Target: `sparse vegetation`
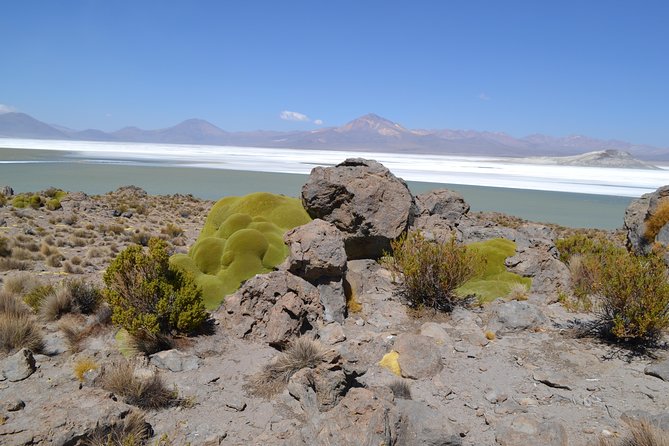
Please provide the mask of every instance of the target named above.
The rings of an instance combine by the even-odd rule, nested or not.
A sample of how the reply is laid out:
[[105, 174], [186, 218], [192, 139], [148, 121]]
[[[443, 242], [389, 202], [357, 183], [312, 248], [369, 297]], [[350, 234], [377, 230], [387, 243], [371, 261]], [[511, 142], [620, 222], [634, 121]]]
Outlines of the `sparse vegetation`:
[[26, 293], [23, 297], [24, 302], [31, 307], [33, 311], [38, 312], [42, 304], [49, 294], [53, 293], [54, 289], [53, 285], [49, 284], [39, 284]]
[[481, 272], [485, 266], [485, 261], [478, 252], [471, 250], [457, 243], [454, 237], [445, 242], [440, 242], [427, 240], [420, 231], [411, 231], [397, 240], [392, 242], [393, 257], [385, 256], [382, 261], [395, 275], [400, 277], [402, 293], [412, 307], [425, 307], [445, 311], [451, 311], [455, 306], [467, 304], [468, 299], [457, 294], [455, 290], [467, 281]]
[[391, 389], [395, 398], [408, 400], [412, 399], [411, 390], [410, 386], [406, 380], [397, 379], [390, 383], [388, 387]]

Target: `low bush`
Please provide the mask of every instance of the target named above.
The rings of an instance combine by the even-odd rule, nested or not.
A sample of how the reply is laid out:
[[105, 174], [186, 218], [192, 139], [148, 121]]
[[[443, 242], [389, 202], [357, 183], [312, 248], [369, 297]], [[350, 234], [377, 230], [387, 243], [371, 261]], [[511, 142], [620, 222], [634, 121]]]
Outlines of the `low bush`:
[[0, 314], [9, 314], [17, 316], [21, 315], [25, 315], [29, 314], [29, 310], [27, 306], [22, 302], [13, 294], [3, 289], [4, 290], [0, 290]]
[[560, 255], [560, 260], [565, 263], [569, 263], [572, 256], [577, 254], [582, 255], [596, 255], [605, 254], [608, 252], [614, 252], [618, 251], [622, 248], [601, 233], [591, 234], [583, 232], [579, 232], [567, 237], [557, 239], [555, 243]]
[[95, 312], [102, 301], [102, 293], [100, 289], [93, 284], [82, 279], [72, 279], [64, 282], [64, 288], [68, 291], [72, 298], [73, 306], [77, 312], [84, 314], [91, 314]]
[[68, 290], [61, 286], [53, 288], [51, 292], [46, 295], [39, 305], [39, 314], [44, 321], [53, 321], [58, 319], [62, 316], [73, 311], [73, 302], [72, 297]]
[[666, 198], [659, 203], [652, 214], [645, 222], [644, 239], [649, 243], [653, 242], [661, 230], [669, 221], [669, 198]]
[[381, 261], [390, 269], [393, 274], [401, 277], [401, 292], [408, 301], [410, 306], [418, 308], [425, 307], [445, 311], [451, 311], [456, 305], [463, 305], [468, 302], [468, 298], [458, 295], [455, 290], [473, 277], [482, 272], [485, 266], [485, 261], [478, 252], [459, 245], [453, 236], [449, 241], [441, 242], [427, 240], [420, 231], [411, 231], [391, 243], [393, 257], [385, 256]]
[[16, 295], [21, 295], [27, 292], [35, 286], [38, 285], [31, 274], [26, 272], [17, 272], [19, 273], [14, 273], [4, 278], [3, 289], [6, 291]]
[[136, 363], [126, 360], [121, 360], [104, 367], [100, 385], [106, 390], [113, 393], [118, 396], [122, 397], [126, 403], [145, 409], [156, 409], [171, 406], [178, 402], [178, 395], [176, 391], [168, 389], [158, 373], [152, 373], [146, 376], [141, 376], [137, 372], [137, 367]]
[[669, 283], [667, 279], [667, 268], [662, 258], [653, 255], [647, 256], [636, 256], [626, 252], [615, 256], [606, 256], [602, 258], [601, 270], [599, 280], [595, 288], [601, 297], [601, 304], [597, 307], [598, 319], [598, 328], [605, 335], [620, 341], [645, 344], [657, 341], [669, 324]]
[[173, 332], [185, 334], [192, 333], [203, 325], [208, 316], [203, 304], [201, 294], [191, 275], [177, 270], [170, 266], [166, 242], [158, 239], [151, 239], [147, 253], [139, 245], [132, 245], [120, 253], [110, 264], [103, 276], [106, 287], [102, 293], [112, 308], [112, 321], [125, 329], [133, 336], [143, 331], [153, 334], [169, 334]]
[[410, 400], [412, 399], [411, 390], [410, 386], [406, 380], [401, 380], [397, 379], [390, 383], [388, 387], [390, 388], [393, 393], [394, 397], [398, 399], [403, 399]]
[[30, 265], [27, 262], [5, 257], [0, 257], [0, 271], [5, 271], [14, 270], [23, 271], [28, 270]]
[[18, 315], [10, 313], [0, 313], [0, 351], [9, 353], [22, 348], [26, 348], [36, 353], [41, 352], [44, 347], [44, 342], [42, 333], [35, 321], [30, 315], [22, 314]]

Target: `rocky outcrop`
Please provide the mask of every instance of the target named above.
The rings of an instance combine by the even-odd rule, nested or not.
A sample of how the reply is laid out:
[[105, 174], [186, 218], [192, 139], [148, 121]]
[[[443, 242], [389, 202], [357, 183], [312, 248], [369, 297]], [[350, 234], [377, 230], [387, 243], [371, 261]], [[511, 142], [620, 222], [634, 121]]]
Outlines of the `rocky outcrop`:
[[416, 216], [432, 216], [436, 215], [455, 225], [458, 223], [461, 218], [469, 212], [470, 206], [458, 192], [446, 189], [438, 189], [415, 196], [416, 210]]
[[348, 259], [377, 258], [390, 248], [390, 241], [400, 236], [409, 224], [414, 213], [414, 203], [413, 198], [405, 182], [395, 176], [386, 168], [376, 161], [354, 158], [345, 161], [333, 167], [317, 167], [313, 169], [301, 193], [303, 205], [312, 218], [319, 218], [333, 223], [344, 235], [345, 247]]
[[11, 382], [20, 381], [26, 379], [36, 371], [36, 363], [33, 354], [30, 350], [24, 348], [2, 361], [1, 366], [2, 367], [0, 375]]
[[318, 290], [308, 282], [286, 271], [277, 271], [262, 275], [258, 275], [249, 280], [235, 293], [227, 298], [224, 307], [214, 315], [237, 337], [260, 340], [281, 348], [288, 344], [293, 337], [297, 337], [315, 327], [318, 320], [322, 318], [323, 311]]
[[649, 241], [648, 236], [648, 223], [662, 206], [666, 210], [663, 212], [669, 212], [669, 209], [665, 208], [669, 206], [669, 185], [659, 187], [656, 191], [651, 193], [642, 195], [641, 197], [632, 201], [626, 210], [624, 220], [624, 228], [627, 233], [627, 243], [628, 249], [638, 254], [646, 254], [650, 253], [654, 243], [657, 242], [665, 246], [669, 246], [669, 228], [667, 228], [669, 220], [662, 225], [655, 222], [658, 230]]
[[317, 286], [324, 309], [324, 321], [329, 322], [343, 322], [346, 310], [346, 301], [344, 290], [343, 278], [346, 268], [346, 255], [342, 233], [332, 224], [320, 219], [316, 219], [311, 222], [293, 229], [284, 235], [284, 240], [290, 251], [289, 256], [281, 267]]

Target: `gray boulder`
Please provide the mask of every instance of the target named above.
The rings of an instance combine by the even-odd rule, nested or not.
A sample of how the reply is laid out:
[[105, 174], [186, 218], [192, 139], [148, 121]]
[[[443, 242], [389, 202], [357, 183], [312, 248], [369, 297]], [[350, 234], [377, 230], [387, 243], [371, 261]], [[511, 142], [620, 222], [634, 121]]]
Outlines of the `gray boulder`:
[[441, 355], [440, 349], [435, 339], [427, 336], [418, 335], [406, 333], [402, 333], [397, 338], [392, 348], [400, 354], [398, 360], [401, 371], [403, 377], [415, 379], [428, 378], [433, 376], [440, 372], [442, 368]]
[[318, 218], [331, 222], [343, 233], [346, 252], [348, 259], [377, 258], [390, 248], [390, 241], [400, 236], [408, 226], [414, 214], [414, 200], [405, 182], [395, 176], [386, 168], [376, 161], [354, 158], [345, 161], [333, 167], [317, 167], [313, 169], [306, 184], [302, 188], [302, 203], [312, 218]]
[[641, 197], [632, 201], [626, 210], [624, 220], [624, 228], [627, 233], [627, 242], [628, 248], [637, 254], [646, 254], [650, 253], [653, 243], [657, 241], [666, 241], [665, 233], [661, 231], [658, 235], [662, 234], [660, 240], [655, 239], [651, 240], [646, 240], [646, 223], [655, 213], [661, 203], [669, 201], [669, 185], [659, 187], [656, 191], [651, 193], [642, 195]]
[[309, 282], [314, 283], [325, 277], [336, 279], [341, 278], [345, 272], [347, 259], [342, 234], [333, 224], [320, 219], [315, 219], [309, 223], [290, 230], [285, 234], [284, 239], [290, 250], [286, 263], [287, 269], [292, 273], [301, 277]]
[[238, 337], [265, 341], [274, 346], [282, 347], [288, 344], [291, 338], [298, 336], [316, 327], [316, 322], [322, 319], [323, 310], [318, 289], [305, 280], [286, 271], [277, 271], [257, 276], [250, 279], [235, 293], [227, 298], [225, 306], [214, 315]]
[[281, 267], [317, 286], [324, 309], [324, 321], [329, 322], [343, 322], [346, 311], [346, 298], [344, 292], [343, 276], [346, 270], [346, 255], [342, 233], [332, 224], [323, 220], [317, 219], [309, 223], [293, 229], [285, 234], [284, 239], [290, 250], [289, 256]]
[[653, 363], [649, 365], [644, 369], [644, 373], [648, 375], [656, 377], [661, 379], [664, 381], [669, 381], [669, 359], [665, 359], [665, 360], [658, 362]]
[[539, 308], [525, 301], [508, 301], [510, 302], [497, 303], [493, 306], [488, 324], [488, 329], [498, 334], [508, 334], [530, 329], [538, 328], [546, 322], [546, 318]]
[[196, 356], [187, 354], [175, 349], [171, 349], [169, 350], [161, 351], [150, 356], [150, 363], [161, 369], [169, 370], [173, 372], [190, 371], [197, 370], [200, 364], [200, 359]]
[[23, 348], [14, 354], [6, 358], [2, 363], [2, 374], [4, 378], [12, 382], [20, 381], [26, 379], [36, 371], [36, 363], [33, 354], [30, 350]]
[[6, 185], [0, 187], [0, 194], [5, 196], [6, 197], [10, 197], [14, 195], [14, 191], [12, 187], [8, 185]]
[[535, 416], [522, 414], [515, 417], [509, 420], [505, 420], [501, 426], [497, 429], [496, 436], [496, 443], [501, 446], [533, 445], [552, 446], [567, 446], [569, 445], [566, 429], [559, 423], [551, 421], [539, 421]]
[[469, 212], [470, 207], [459, 193], [446, 189], [437, 189], [415, 196], [416, 210], [416, 216], [438, 216], [446, 220], [455, 226], [463, 216]]
[[425, 403], [411, 400], [397, 400], [396, 403], [401, 415], [401, 423], [399, 431], [398, 440], [398, 445], [433, 446], [458, 446], [462, 444], [462, 440], [453, 423], [448, 420], [447, 415], [427, 406]]

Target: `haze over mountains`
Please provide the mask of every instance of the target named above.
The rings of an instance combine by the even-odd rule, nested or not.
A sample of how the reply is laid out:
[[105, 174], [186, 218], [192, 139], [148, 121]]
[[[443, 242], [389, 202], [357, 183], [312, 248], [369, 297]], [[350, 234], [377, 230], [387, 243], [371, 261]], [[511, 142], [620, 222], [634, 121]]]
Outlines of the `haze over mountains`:
[[171, 127], [155, 130], [146, 130], [135, 127], [126, 127], [114, 132], [105, 132], [94, 129], [79, 131], [44, 123], [24, 113], [0, 113], [0, 137], [15, 138], [160, 143], [226, 145], [257, 147], [311, 149], [337, 149], [448, 155], [484, 155], [518, 157], [539, 156], [569, 156], [595, 151], [611, 150], [628, 152], [637, 159], [657, 161], [669, 161], [669, 149], [614, 140], [602, 140], [576, 135], [558, 137], [536, 134], [521, 138], [517, 138], [505, 133], [467, 130], [433, 129], [408, 129], [399, 124], [374, 114], [367, 114], [338, 127], [331, 127], [308, 131], [281, 132], [277, 131], [227, 132], [204, 120], [190, 119]]

